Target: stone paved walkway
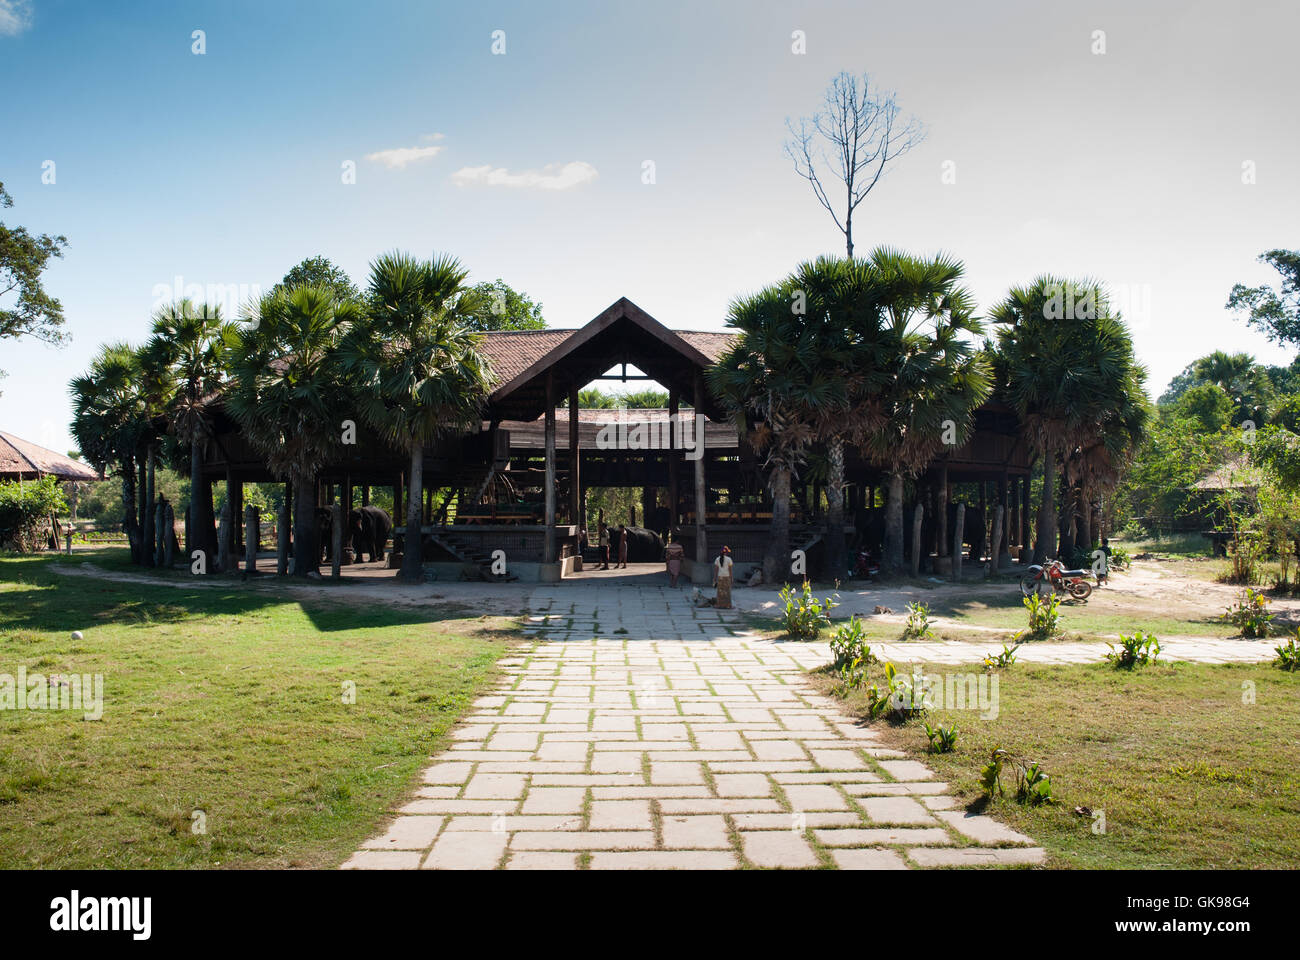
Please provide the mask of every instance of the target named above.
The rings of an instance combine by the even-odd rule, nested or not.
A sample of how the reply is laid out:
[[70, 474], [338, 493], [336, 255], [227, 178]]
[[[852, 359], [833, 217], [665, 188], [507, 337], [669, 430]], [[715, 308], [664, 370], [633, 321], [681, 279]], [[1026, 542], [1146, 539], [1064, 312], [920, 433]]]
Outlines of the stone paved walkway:
[[369, 869], [726, 869], [738, 867], [876, 869], [1034, 864], [1045, 856], [1032, 840], [989, 818], [966, 814], [924, 763], [878, 745], [876, 732], [855, 726], [836, 702], [812, 692], [803, 672], [829, 658], [825, 644], [773, 643], [746, 629], [737, 612], [692, 608], [689, 589], [562, 585], [537, 589], [530, 598], [532, 647], [504, 662], [502, 689], [477, 701], [473, 712], [454, 732], [455, 743], [426, 770], [416, 798], [400, 806], [388, 831], [368, 841], [343, 867]]

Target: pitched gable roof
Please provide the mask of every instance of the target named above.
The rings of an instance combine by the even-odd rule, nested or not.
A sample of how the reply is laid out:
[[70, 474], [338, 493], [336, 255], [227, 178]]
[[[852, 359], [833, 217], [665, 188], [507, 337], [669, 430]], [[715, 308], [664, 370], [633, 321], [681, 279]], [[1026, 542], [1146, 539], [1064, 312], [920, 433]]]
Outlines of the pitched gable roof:
[[68, 480], [97, 480], [101, 478], [93, 469], [66, 456], [21, 439], [8, 433], [0, 432], [0, 477], [11, 478], [32, 478], [49, 475]]

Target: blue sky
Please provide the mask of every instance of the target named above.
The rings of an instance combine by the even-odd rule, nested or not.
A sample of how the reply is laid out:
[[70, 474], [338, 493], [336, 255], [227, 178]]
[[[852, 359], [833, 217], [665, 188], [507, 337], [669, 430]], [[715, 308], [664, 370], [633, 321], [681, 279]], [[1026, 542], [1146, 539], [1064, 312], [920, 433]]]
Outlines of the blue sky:
[[[66, 384], [105, 340], [144, 338], [159, 286], [270, 287], [299, 259], [323, 253], [363, 282], [371, 259], [389, 249], [454, 252], [480, 280], [500, 277], [543, 303], [551, 326], [578, 326], [624, 294], [673, 328], [720, 329], [730, 299], [777, 279], [806, 257], [843, 252], [842, 238], [782, 152], [786, 118], [811, 113], [837, 70], [868, 71], [929, 126], [927, 141], [904, 158], [860, 208], [854, 236], [860, 253], [879, 243], [959, 256], [982, 306], [1041, 272], [1099, 276], [1118, 292], [1157, 391], [1189, 361], [1215, 348], [1251, 350], [1272, 363], [1291, 359], [1222, 309], [1232, 283], [1272, 281], [1258, 253], [1300, 243], [1300, 124], [1293, 105], [1300, 4], [1280, 3], [925, 4], [728, 2], [585, 3], [221, 2], [107, 4], [66, 0], [0, 0], [0, 178], [16, 202], [3, 221], [69, 237], [68, 251], [46, 274], [47, 289], [64, 302], [72, 344], [57, 350], [31, 340], [0, 344], [0, 428], [59, 450], [70, 447]], [[401, 167], [385, 162], [386, 150], [424, 151]], [[791, 31], [806, 33], [807, 54], [791, 52]], [[192, 54], [192, 31], [204, 30], [206, 53]], [[493, 30], [505, 31], [505, 55], [493, 55]], [[1093, 54], [1093, 31], [1105, 30], [1106, 54]], [[55, 183], [41, 183], [44, 161], [55, 161]], [[1243, 162], [1255, 163], [1256, 183], [1242, 184]], [[341, 182], [344, 162], [356, 163], [356, 183]], [[641, 182], [644, 161], [655, 163], [655, 184]], [[955, 164], [956, 183], [941, 182], [944, 161]], [[478, 168], [506, 171], [483, 183]]]

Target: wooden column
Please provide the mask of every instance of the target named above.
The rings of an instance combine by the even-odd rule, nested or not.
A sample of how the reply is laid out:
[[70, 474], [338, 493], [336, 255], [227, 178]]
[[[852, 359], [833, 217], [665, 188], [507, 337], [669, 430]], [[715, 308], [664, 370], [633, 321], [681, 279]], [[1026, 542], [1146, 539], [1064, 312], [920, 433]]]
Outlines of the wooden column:
[[363, 484], [362, 489], [362, 507], [370, 505], [370, 484]]
[[227, 471], [227, 500], [231, 505], [231, 514], [236, 525], [234, 532], [235, 538], [235, 548], [237, 552], [242, 551], [244, 542], [244, 531], [240, 521], [244, 515], [243, 492], [243, 481], [235, 479], [232, 473]]
[[947, 532], [948, 512], [948, 507], [951, 501], [951, 494], [947, 466], [945, 465], [939, 468], [938, 491], [938, 514], [936, 518], [938, 526], [939, 549], [938, 554], [942, 556], [947, 555], [949, 549]]
[[570, 484], [569, 499], [569, 522], [576, 525], [580, 528], [586, 524], [581, 512], [580, 475], [579, 392], [576, 383], [569, 391], [569, 477]]
[[681, 426], [678, 421], [679, 409], [679, 394], [674, 388], [669, 391], [669, 408], [671, 439], [668, 457], [669, 501], [670, 517], [669, 521], [670, 531], [675, 537], [679, 522], [679, 463], [681, 456], [680, 448], [682, 440]]
[[961, 572], [964, 537], [965, 503], [959, 503], [956, 508], [954, 525], [951, 558], [952, 579], [958, 583], [961, 579]]
[[545, 466], [544, 563], [556, 563], [556, 546], [554, 525], [556, 521], [556, 494], [555, 487], [556, 473], [555, 438], [556, 426], [553, 373], [548, 370], [545, 386]]
[[1032, 550], [1031, 533], [1032, 514], [1030, 508], [1031, 483], [1030, 482], [1032, 474], [1027, 474], [1022, 478], [1021, 489], [1021, 515], [1020, 519], [1021, 525], [1021, 544]]
[[696, 561], [705, 564], [709, 557], [706, 525], [707, 513], [706, 476], [705, 469], [706, 441], [702, 418], [704, 395], [702, 376], [697, 369], [694, 378], [694, 408], [696, 432], [696, 458], [694, 462], [695, 492]]

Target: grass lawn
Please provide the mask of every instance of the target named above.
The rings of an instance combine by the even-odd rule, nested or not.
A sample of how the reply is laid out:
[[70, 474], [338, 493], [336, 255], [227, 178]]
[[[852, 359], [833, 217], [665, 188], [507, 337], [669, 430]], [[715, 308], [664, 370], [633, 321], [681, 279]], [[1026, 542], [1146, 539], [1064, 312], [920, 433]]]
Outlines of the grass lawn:
[[[999, 747], [1045, 765], [1060, 803], [1029, 808], [1014, 799], [1016, 777], [1008, 767], [1002, 776], [1007, 793], [986, 807], [992, 815], [1034, 838], [1049, 852], [1049, 866], [1084, 868], [1183, 868], [1216, 869], [1293, 868], [1300, 860], [1300, 673], [1286, 673], [1273, 666], [1152, 665], [1128, 671], [1104, 665], [1045, 666], [1017, 663], [999, 673], [998, 714], [987, 721], [975, 710], [931, 710], [929, 723], [954, 723], [960, 731], [954, 752], [923, 757], [972, 809], [986, 809], [978, 778], [992, 750]], [[925, 750], [928, 742], [920, 719], [898, 724], [875, 720], [888, 745], [916, 754]], [[1076, 806], [1105, 812], [1106, 833], [1092, 833], [1093, 817], [1074, 813]], [[847, 696], [849, 710], [865, 715], [865, 697], [856, 690]], [[831, 693], [837, 685], [826, 671], [813, 674], [816, 683]], [[1243, 703], [1243, 684], [1254, 684], [1255, 703]], [[959, 671], [949, 665], [927, 669], [929, 675]], [[883, 669], [873, 666], [872, 682], [880, 683]]]
[[[370, 600], [350, 601], [333, 589], [307, 604], [222, 581], [216, 587], [148, 586], [57, 574], [52, 565], [102, 557], [85, 554], [68, 559], [0, 557], [0, 672], [103, 674], [104, 717], [88, 722], [79, 711], [0, 711], [0, 868], [330, 867], [340, 863], [377, 830], [393, 801], [412, 789], [415, 777], [477, 695], [492, 684], [495, 662], [518, 637], [512, 621], [461, 609], [400, 607]], [[206, 833], [192, 833], [195, 810], [206, 817]], [[355, 705], [344, 704], [344, 683], [355, 683]]]

